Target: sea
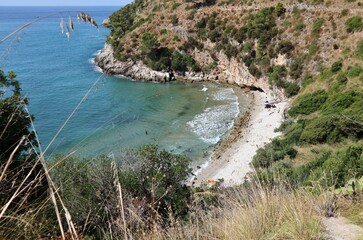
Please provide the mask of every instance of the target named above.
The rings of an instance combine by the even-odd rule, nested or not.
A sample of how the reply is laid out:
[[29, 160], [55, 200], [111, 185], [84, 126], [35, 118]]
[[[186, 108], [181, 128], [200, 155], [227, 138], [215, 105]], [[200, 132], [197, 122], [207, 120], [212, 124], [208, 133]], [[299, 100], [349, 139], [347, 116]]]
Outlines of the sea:
[[[102, 27], [101, 22], [121, 7], [0, 7], [0, 40], [28, 22], [39, 20], [0, 44], [0, 67], [4, 72], [15, 71], [21, 84], [23, 94], [29, 98], [29, 112], [35, 116], [34, 126], [40, 140], [42, 150], [46, 150], [47, 157], [70, 153], [83, 157], [95, 157], [99, 155], [116, 156], [128, 150], [148, 144], [154, 144], [163, 149], [192, 158], [195, 163], [204, 163], [214, 146], [233, 125], [234, 118], [245, 108], [231, 86], [209, 83], [189, 83], [173, 82], [164, 84], [134, 81], [121, 76], [105, 75], [94, 63], [94, 58], [104, 45], [109, 29]], [[81, 11], [91, 15], [100, 26], [99, 30], [89, 24], [77, 22], [76, 14]], [[74, 31], [70, 30], [70, 39], [60, 28], [61, 17], [67, 25], [70, 15], [74, 22]]]

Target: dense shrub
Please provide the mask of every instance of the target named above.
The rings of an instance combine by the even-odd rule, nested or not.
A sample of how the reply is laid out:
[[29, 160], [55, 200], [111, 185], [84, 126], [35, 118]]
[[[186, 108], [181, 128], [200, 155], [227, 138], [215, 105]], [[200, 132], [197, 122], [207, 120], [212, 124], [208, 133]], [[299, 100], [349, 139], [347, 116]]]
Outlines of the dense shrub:
[[276, 6], [275, 8], [275, 12], [278, 17], [282, 16], [286, 11], [286, 10], [282, 3], [279, 2]]
[[[176, 218], [182, 218], [186, 215], [191, 195], [190, 189], [185, 183], [192, 171], [189, 167], [190, 159], [163, 151], [154, 146], [145, 146], [136, 151], [130, 151], [114, 160], [106, 157], [99, 157], [95, 159], [87, 159], [69, 158], [61, 163], [52, 173], [61, 196], [68, 209], [72, 214], [72, 219], [77, 226], [82, 228], [85, 234], [92, 236], [97, 239], [104, 239], [106, 234], [112, 234], [113, 238], [118, 238], [124, 234], [121, 230], [122, 218], [125, 217], [127, 228], [135, 233], [149, 228], [156, 223], [164, 226]], [[120, 211], [120, 194], [117, 189], [118, 182], [122, 188], [124, 213]], [[117, 165], [112, 166], [113, 160]]]
[[347, 83], [348, 79], [346, 75], [346, 73], [342, 73], [338, 74], [337, 78], [336, 78], [339, 84], [344, 85]]
[[289, 144], [285, 141], [283, 140], [275, 139], [269, 144], [268, 144], [263, 148], [258, 149], [253, 159], [252, 164], [255, 168], [266, 168], [270, 166], [275, 162], [284, 159], [285, 156], [289, 156], [293, 159], [296, 155], [297, 151]]
[[324, 104], [328, 97], [328, 95], [325, 90], [319, 90], [312, 93], [305, 94], [298, 98], [296, 102], [290, 110], [288, 111], [291, 116], [295, 116], [299, 114], [302, 114], [307, 115], [312, 113], [316, 111]]
[[293, 82], [286, 82], [284, 85], [285, 93], [287, 97], [291, 97], [297, 95], [300, 90], [300, 86], [297, 83]]
[[344, 138], [350, 137], [354, 139], [361, 138], [363, 133], [363, 126], [359, 122], [353, 121], [347, 118], [342, 117], [338, 115], [330, 115], [326, 116], [323, 116], [312, 120], [305, 128], [301, 135], [300, 141], [304, 143], [316, 144], [327, 143], [331, 144], [339, 142]]
[[303, 68], [305, 59], [304, 56], [302, 56], [295, 59], [294, 59], [290, 65], [290, 76], [294, 79], [299, 79], [301, 76], [303, 72]]
[[352, 90], [344, 92], [339, 92], [333, 95], [331, 95], [323, 106], [321, 112], [324, 114], [328, 114], [339, 113], [348, 108], [357, 100], [355, 99], [359, 99], [363, 96]]
[[331, 71], [334, 73], [335, 73], [341, 70], [341, 69], [343, 65], [342, 61], [337, 61], [333, 63], [331, 67]]
[[362, 67], [355, 65], [357, 66], [349, 66], [346, 73], [346, 76], [350, 78], [358, 77], [363, 71]]
[[[7, 203], [11, 203], [6, 214], [12, 211], [15, 212], [24, 212], [32, 208], [38, 207], [47, 196], [47, 183], [44, 176], [44, 170], [37, 157], [36, 147], [38, 146], [34, 132], [30, 128], [34, 117], [28, 113], [27, 109], [28, 99], [22, 95], [20, 84], [16, 79], [16, 75], [13, 71], [6, 74], [0, 69], [0, 158], [1, 179], [0, 182], [0, 204], [4, 210]], [[2, 221], [7, 220], [6, 216]]]
[[228, 58], [231, 59], [232, 57], [236, 57], [238, 53], [238, 51], [237, 47], [230, 44], [226, 44], [225, 46], [224, 44], [224, 51]]
[[287, 71], [285, 67], [283, 66], [273, 66], [272, 68], [272, 72], [267, 76], [269, 76], [269, 80], [271, 84], [275, 84], [278, 87], [283, 88], [285, 85], [284, 79], [287, 75]]
[[189, 55], [187, 54], [183, 54], [175, 50], [172, 56], [172, 61], [171, 66], [175, 71], [179, 71], [184, 72], [188, 70], [188, 66], [191, 70], [196, 71], [200, 71], [200, 68], [196, 61]]
[[291, 41], [284, 40], [280, 42], [279, 42], [276, 48], [276, 51], [279, 53], [284, 54], [288, 54], [292, 51], [293, 51], [295, 47], [294, 46]]
[[363, 29], [363, 25], [362, 18], [359, 16], [355, 16], [350, 18], [346, 21], [346, 28], [347, 32], [355, 32], [362, 31]]
[[158, 38], [156, 34], [151, 32], [146, 32], [142, 34], [142, 40], [141, 49], [144, 54], [148, 55], [152, 54], [151, 55], [155, 54], [155, 51], [159, 46]]

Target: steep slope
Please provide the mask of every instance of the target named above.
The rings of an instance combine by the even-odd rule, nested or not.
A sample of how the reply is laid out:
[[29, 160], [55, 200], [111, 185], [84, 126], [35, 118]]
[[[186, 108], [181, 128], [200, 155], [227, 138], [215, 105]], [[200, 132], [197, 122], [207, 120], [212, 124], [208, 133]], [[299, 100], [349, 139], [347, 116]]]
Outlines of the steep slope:
[[[296, 1], [288, 1], [280, 3], [257, 1], [209, 1], [136, 1], [113, 14], [106, 26], [113, 30], [107, 41], [113, 51], [108, 48], [97, 59], [98, 65], [107, 72], [126, 75], [136, 79], [162, 81], [177, 79], [200, 81], [208, 80], [233, 83], [243, 87], [260, 88], [281, 98], [285, 95], [289, 97], [297, 94], [302, 83], [311, 74], [316, 74], [324, 66], [329, 65], [338, 59], [347, 58], [362, 34], [354, 31], [347, 33], [345, 23], [350, 17], [362, 13], [363, 9], [354, 2], [331, 1], [324, 5], [324, 1], [313, 1], [303, 4]], [[358, 63], [357, 59], [348, 59], [349, 65]], [[164, 73], [156, 73], [146, 69], [151, 69]]]

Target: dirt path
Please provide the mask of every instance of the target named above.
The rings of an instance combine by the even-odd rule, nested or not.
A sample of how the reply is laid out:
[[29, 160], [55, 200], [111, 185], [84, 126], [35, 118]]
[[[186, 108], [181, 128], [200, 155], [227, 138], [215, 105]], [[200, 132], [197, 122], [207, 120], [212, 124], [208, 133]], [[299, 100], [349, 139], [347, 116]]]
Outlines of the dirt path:
[[359, 226], [349, 223], [349, 220], [343, 217], [338, 217], [336, 218], [333, 217], [329, 218], [323, 218], [322, 221], [324, 226], [326, 230], [326, 236], [325, 234], [326, 239], [331, 240], [354, 240], [363, 239], [363, 228]]

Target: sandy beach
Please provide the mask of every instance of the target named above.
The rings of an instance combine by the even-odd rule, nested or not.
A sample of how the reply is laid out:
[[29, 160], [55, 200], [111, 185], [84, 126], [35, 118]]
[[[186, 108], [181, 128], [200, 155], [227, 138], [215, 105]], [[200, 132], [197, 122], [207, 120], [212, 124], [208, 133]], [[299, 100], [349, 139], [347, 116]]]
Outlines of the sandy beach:
[[274, 100], [265, 93], [255, 91], [250, 93], [252, 98], [252, 102], [249, 111], [237, 120], [236, 119], [235, 127], [227, 138], [218, 145], [215, 150], [208, 165], [198, 171], [193, 183], [197, 186], [204, 182], [219, 180], [224, 179], [223, 186], [229, 186], [239, 184], [244, 182], [247, 174], [253, 170], [250, 164], [258, 148], [261, 148], [268, 143], [274, 138], [280, 135], [281, 133], [273, 131], [283, 123], [284, 115], [284, 110], [288, 103], [284, 101], [275, 104], [276, 108], [267, 109], [264, 105], [265, 101], [269, 101]]

